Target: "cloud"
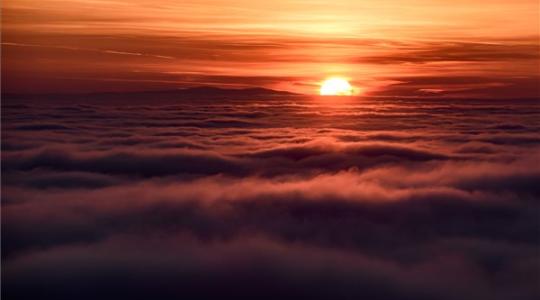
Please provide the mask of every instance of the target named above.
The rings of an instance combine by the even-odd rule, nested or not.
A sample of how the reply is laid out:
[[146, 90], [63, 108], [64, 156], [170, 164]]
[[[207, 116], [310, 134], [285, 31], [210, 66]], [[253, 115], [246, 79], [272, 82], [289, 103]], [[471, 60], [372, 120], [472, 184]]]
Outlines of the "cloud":
[[[84, 192], [61, 190], [43, 194], [39, 191], [7, 190], [5, 200], [14, 204], [4, 207], [4, 218], [10, 226], [3, 233], [13, 249], [4, 251], [6, 255], [44, 244], [66, 243], [65, 239], [79, 241], [134, 231], [165, 232], [186, 232], [204, 239], [223, 239], [245, 234], [269, 236], [276, 239], [329, 247], [358, 248], [375, 255], [385, 255], [383, 250], [389, 243], [405, 247], [412, 241], [427, 242], [438, 239], [460, 237], [497, 240], [508, 242], [536, 243], [537, 239], [535, 224], [538, 212], [537, 198], [540, 193], [534, 184], [539, 174], [516, 165], [504, 171], [496, 164], [479, 165], [464, 164], [435, 165], [428, 169], [418, 170], [384, 167], [361, 173], [354, 171], [311, 177], [245, 178], [241, 179], [221, 176], [190, 180], [171, 178], [126, 185], [114, 185]], [[17, 198], [41, 200], [21, 203]], [[64, 176], [76, 181], [75, 175], [67, 172]], [[492, 219], [497, 219], [497, 224], [489, 225]], [[17, 246], [17, 241], [31, 244]], [[39, 183], [38, 177], [27, 180]], [[44, 184], [54, 179], [41, 179]], [[39, 237], [32, 233], [39, 228]]]
[[[77, 295], [77, 290], [85, 289], [86, 283], [95, 287], [80, 297], [126, 297], [140, 299], [151, 296], [170, 298], [181, 296], [198, 297], [206, 299], [224, 296], [238, 298], [260, 297], [265, 300], [291, 296], [324, 299], [331, 297], [342, 298], [365, 295], [387, 299], [409, 298], [422, 299], [433, 299], [447, 296], [423, 288], [418, 279], [410, 276], [406, 283], [399, 280], [406, 272], [390, 264], [369, 260], [359, 255], [305, 248], [301, 246], [285, 246], [262, 239], [255, 239], [222, 243], [199, 244], [188, 239], [162, 241], [149, 238], [144, 245], [135, 246], [136, 240], [130, 240], [129, 236], [111, 240], [89, 247], [71, 247], [49, 251], [17, 261], [7, 269], [12, 278], [17, 278], [20, 284], [4, 283], [9, 287], [8, 292], [19, 291], [26, 296], [54, 293], [59, 297], [66, 298]], [[64, 271], [53, 277], [43, 277], [39, 271], [55, 265], [63, 267]], [[148, 257], [149, 245], [158, 246], [152, 250], [158, 255]], [[128, 247], [135, 249], [128, 254], [116, 250]], [[464, 288], [455, 280], [453, 286], [463, 293]], [[431, 275], [442, 274], [442, 270], [436, 266]], [[75, 288], [68, 290], [57, 289], [65, 284]], [[37, 287], [32, 290], [24, 289], [27, 284]], [[32, 279], [23, 274], [36, 274]], [[88, 271], [83, 274], [78, 272], [81, 268]], [[342, 272], [345, 267], [348, 271], [346, 277]], [[102, 274], [103, 268], [108, 271], [107, 275]], [[206, 288], [211, 281], [213, 289]], [[470, 267], [463, 263], [465, 271]], [[92, 264], [81, 264], [84, 260]], [[162, 249], [164, 241], [168, 246]], [[121, 256], [123, 263], [117, 263]], [[200, 274], [193, 277], [187, 274]], [[486, 287], [477, 287], [480, 291]], [[67, 274], [78, 274], [71, 277]]]
[[516, 60], [537, 61], [540, 57], [537, 50], [538, 46], [535, 40], [531, 40], [526, 43], [513, 43], [509, 42], [503, 43], [458, 42], [446, 42], [428, 43], [417, 45], [401, 46], [400, 52], [385, 55], [368, 57], [360, 57], [354, 62], [363, 62], [379, 64], [421, 63], [446, 62], [493, 62], [510, 61], [515, 62]]
[[103, 155], [73, 155], [61, 150], [47, 150], [25, 157], [14, 158], [2, 165], [5, 171], [16, 170], [32, 170], [38, 168], [45, 168], [54, 170], [69, 171], [74, 171], [81, 170], [100, 173], [151, 177], [152, 176], [161, 176], [185, 173], [200, 174], [215, 174], [223, 172], [227, 170], [232, 170], [240, 174], [245, 173], [245, 169], [237, 160], [214, 154], [185, 151], [182, 153], [157, 154], [131, 153], [124, 152], [114, 153], [106, 153]]
[[511, 98], [515, 99], [524, 98], [533, 98], [540, 93], [537, 83], [540, 79], [536, 76], [521, 76], [517, 77], [505, 76], [480, 75], [476, 76], [456, 76], [452, 75], [444, 76], [434, 75], [432, 76], [410, 76], [386, 78], [386, 80], [392, 80], [396, 83], [373, 93], [378, 96], [414, 96], [419, 97], [433, 95], [432, 91], [436, 91], [436, 97], [457, 97], [462, 98], [466, 97], [479, 98], [484, 98], [487, 94], [491, 98]]
[[30, 172], [26, 172], [10, 174], [9, 176], [4, 177], [3, 183], [11, 185], [19, 185], [37, 189], [60, 188], [64, 189], [81, 188], [98, 188], [115, 185], [116, 185], [124, 181], [114, 177], [101, 174], [80, 172], [65, 172], [57, 173], [37, 171]]
[[24, 125], [16, 127], [15, 130], [30, 130], [34, 131], [47, 130], [71, 130], [72, 128], [63, 125], [55, 124], [34, 124], [32, 125]]
[[141, 56], [145, 56], [157, 58], [168, 59], [174, 59], [174, 57], [158, 55], [144, 54], [146, 53], [129, 52], [113, 50], [104, 50], [98, 49], [82, 48], [63, 46], [42, 45], [36, 44], [26, 44], [7, 42], [2, 42], [1, 44], [6, 46], [21, 47], [28, 47], [47, 48], [60, 49], [64, 50], [79, 51], [85, 51], [101, 53], [118, 55]]
[[[2, 174], [2, 216], [3, 296], [7, 298], [53, 297], [58, 299], [87, 298], [244, 298], [423, 299], [537, 299], [540, 198], [538, 169], [537, 104], [530, 101], [517, 102], [466, 100], [367, 99], [350, 103], [316, 103], [305, 98], [229, 101], [158, 99], [87, 98], [82, 106], [77, 98], [69, 97], [42, 102], [23, 98], [31, 104], [2, 106]], [[72, 130], [59, 130], [50, 124], [68, 127]]]
[[[89, 284], [94, 287], [85, 294], [90, 298], [110, 289], [119, 295], [127, 295], [171, 297], [193, 293], [205, 298], [225, 293], [230, 296], [251, 297], [268, 287], [272, 292], [266, 295], [271, 298], [290, 294], [325, 298], [331, 293], [338, 299], [364, 295], [389, 299], [442, 299], [461, 299], [470, 295], [503, 299], [513, 293], [523, 293], [525, 298], [535, 293], [531, 279], [538, 275], [534, 266], [539, 233], [536, 225], [539, 211], [537, 202], [523, 203], [513, 194], [500, 194], [498, 188], [483, 187], [477, 192], [434, 186], [434, 182], [424, 182], [421, 187], [401, 189], [367, 181], [370, 175], [353, 172], [307, 179], [287, 180], [212, 178], [180, 183], [146, 182], [128, 187], [111, 187], [83, 193], [72, 191], [51, 192], [39, 198], [33, 191], [7, 191], [22, 198], [36, 200], [23, 203], [14, 202], [3, 209], [3, 255], [7, 257], [5, 289], [8, 294], [55, 293], [61, 298], [75, 295], [66, 286], [79, 286], [78, 292]], [[446, 170], [440, 177], [459, 180], [459, 172]], [[200, 292], [200, 286], [213, 286], [210, 292]], [[44, 276], [54, 266], [56, 276]], [[504, 288], [496, 287], [499, 282], [505, 282]], [[394, 174], [397, 182], [401, 174], [389, 171]], [[249, 289], [238, 288], [248, 283]]]
[[[7, 159], [1, 167], [5, 172], [18, 171], [28, 171], [38, 169], [47, 169], [61, 171], [81, 171], [115, 175], [151, 177], [188, 174], [197, 175], [225, 174], [234, 176], [259, 175], [271, 176], [322, 171], [337, 171], [350, 168], [368, 168], [385, 164], [449, 159], [448, 155], [390, 144], [361, 144], [343, 146], [321, 143], [313, 143], [300, 146], [295, 146], [258, 151], [241, 155], [226, 156], [209, 151], [196, 150], [188, 144], [180, 144], [181, 148], [174, 151], [139, 151], [135, 152], [108, 150], [85, 154], [78, 153], [74, 154], [62, 148], [33, 151], [22, 155], [14, 154], [5, 154]], [[137, 139], [133, 141], [129, 140], [114, 141], [104, 144], [108, 147], [137, 145], [145, 142]], [[164, 148], [162, 143], [157, 143], [157, 148]]]

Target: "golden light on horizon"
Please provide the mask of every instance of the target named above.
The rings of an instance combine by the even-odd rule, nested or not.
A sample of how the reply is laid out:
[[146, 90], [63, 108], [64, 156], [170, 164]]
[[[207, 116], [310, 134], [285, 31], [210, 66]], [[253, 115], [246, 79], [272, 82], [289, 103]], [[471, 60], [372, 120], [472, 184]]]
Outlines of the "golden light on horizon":
[[333, 95], [346, 96], [350, 96], [354, 94], [354, 89], [346, 79], [339, 77], [332, 77], [325, 80], [322, 84], [319, 91], [320, 95], [327, 96]]

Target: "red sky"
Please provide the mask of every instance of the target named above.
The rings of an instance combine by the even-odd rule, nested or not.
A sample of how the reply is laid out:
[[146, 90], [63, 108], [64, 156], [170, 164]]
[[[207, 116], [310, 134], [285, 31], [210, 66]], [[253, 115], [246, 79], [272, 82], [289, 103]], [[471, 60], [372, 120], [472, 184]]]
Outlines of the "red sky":
[[167, 89], [190, 86], [211, 85], [236, 87], [259, 86], [305, 93], [316, 93], [321, 80], [334, 74], [345, 77], [365, 95], [512, 97], [538, 97], [540, 58], [539, 54], [540, 6], [537, 0], [502, 1], [426, 0], [367, 1], [353, 0], [280, 0], [264, 1], [242, 0], [68, 0], [4, 0], [2, 10], [2, 92], [25, 93], [113, 91]]

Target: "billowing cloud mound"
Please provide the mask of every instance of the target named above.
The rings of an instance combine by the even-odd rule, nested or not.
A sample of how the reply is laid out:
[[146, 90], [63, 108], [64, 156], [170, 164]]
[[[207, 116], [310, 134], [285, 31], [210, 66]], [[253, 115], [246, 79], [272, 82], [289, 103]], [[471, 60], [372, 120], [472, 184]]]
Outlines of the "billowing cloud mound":
[[187, 103], [156, 102], [137, 105], [122, 103], [80, 104], [50, 103], [4, 104], [2, 156], [2, 294], [7, 299], [53, 298], [58, 299], [176, 299], [180, 298], [211, 299], [531, 299], [540, 297], [538, 282], [540, 274], [540, 191], [538, 103], [526, 102], [439, 102], [391, 101], [327, 104], [301, 99], [275, 101], [238, 101]]

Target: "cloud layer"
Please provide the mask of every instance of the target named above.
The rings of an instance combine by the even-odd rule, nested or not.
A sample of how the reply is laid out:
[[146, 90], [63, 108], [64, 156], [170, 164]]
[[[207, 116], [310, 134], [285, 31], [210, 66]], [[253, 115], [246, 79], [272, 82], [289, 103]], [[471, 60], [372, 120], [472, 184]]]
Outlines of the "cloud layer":
[[156, 101], [82, 100], [74, 101], [2, 103], [2, 214], [3, 296], [9, 299], [41, 297], [61, 299], [129, 298], [138, 299], [215, 298], [416, 299], [536, 299], [540, 294], [537, 283], [540, 275], [539, 238], [540, 197], [538, 160], [540, 145], [538, 116], [540, 108], [536, 102], [474, 101], [359, 100], [331, 103], [298, 97], [259, 101]]

